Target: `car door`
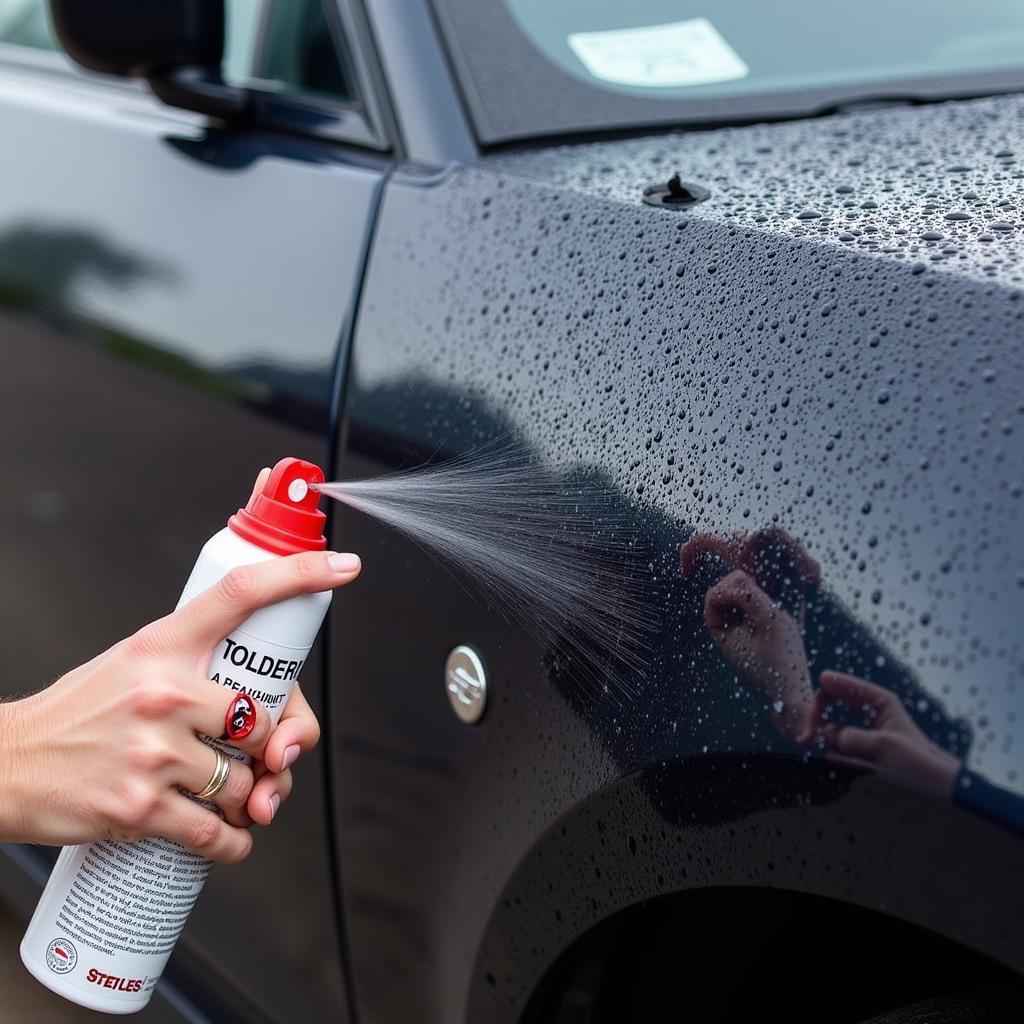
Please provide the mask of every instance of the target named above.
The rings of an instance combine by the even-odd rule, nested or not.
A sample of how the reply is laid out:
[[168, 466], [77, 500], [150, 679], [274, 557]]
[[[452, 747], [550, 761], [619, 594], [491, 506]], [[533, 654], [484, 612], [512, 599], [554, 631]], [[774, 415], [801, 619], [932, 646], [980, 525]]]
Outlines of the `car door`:
[[[234, 0], [230, 5], [225, 75], [257, 90], [257, 123], [227, 131], [199, 115], [163, 106], [139, 85], [78, 73], [55, 48], [42, 0], [3, 0], [0, 7], [0, 402], [3, 426], [0, 611], [4, 634], [0, 664], [3, 697], [37, 689], [173, 606], [200, 546], [245, 499], [258, 468], [289, 454], [329, 465], [332, 411], [376, 201], [391, 159], [388, 125], [376, 93], [369, 49], [355, 12], [330, 0]], [[168, 974], [198, 1006], [230, 1006], [230, 1020], [343, 1019], [345, 1006], [322, 759], [299, 767], [295, 796], [243, 867], [215, 870], [184, 934]], [[323, 660], [310, 658], [303, 682], [316, 709], [323, 711]], [[8, 852], [40, 877], [54, 853]]]

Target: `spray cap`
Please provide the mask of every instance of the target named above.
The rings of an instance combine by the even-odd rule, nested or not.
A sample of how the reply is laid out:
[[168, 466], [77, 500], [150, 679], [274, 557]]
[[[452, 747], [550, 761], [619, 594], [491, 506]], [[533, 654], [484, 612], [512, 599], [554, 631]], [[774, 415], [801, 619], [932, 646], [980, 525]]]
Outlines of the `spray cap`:
[[261, 491], [255, 494], [244, 509], [240, 509], [228, 520], [228, 527], [244, 539], [268, 551], [281, 555], [287, 555], [305, 551], [326, 549], [327, 543], [323, 533], [327, 517], [318, 507], [320, 494], [309, 485], [324, 483], [324, 472], [312, 463], [296, 458], [284, 458], [276, 464]]

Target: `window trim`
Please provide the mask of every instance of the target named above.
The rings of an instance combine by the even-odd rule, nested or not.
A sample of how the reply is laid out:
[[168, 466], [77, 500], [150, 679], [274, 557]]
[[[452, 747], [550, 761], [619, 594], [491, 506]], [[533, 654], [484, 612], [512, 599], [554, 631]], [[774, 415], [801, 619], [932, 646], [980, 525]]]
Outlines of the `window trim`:
[[[260, 88], [256, 84], [248, 86], [254, 111], [253, 127], [345, 144], [380, 153], [395, 153], [398, 149], [393, 117], [385, 101], [385, 92], [368, 28], [358, 15], [351, 0], [324, 0], [333, 40], [342, 60], [347, 60], [355, 96], [353, 103]], [[73, 83], [89, 83], [148, 97], [156, 104], [163, 107], [141, 80], [94, 74], [78, 67], [61, 50], [45, 50], [0, 40], [0, 66], [52, 76]]]

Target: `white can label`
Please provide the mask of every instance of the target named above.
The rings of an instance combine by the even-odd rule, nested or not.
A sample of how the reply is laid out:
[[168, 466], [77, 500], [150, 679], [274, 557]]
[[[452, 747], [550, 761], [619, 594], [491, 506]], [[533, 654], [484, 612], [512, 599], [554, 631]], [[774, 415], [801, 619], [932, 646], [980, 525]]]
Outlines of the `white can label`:
[[58, 930], [78, 943], [81, 982], [108, 990], [108, 994], [146, 992], [154, 986], [206, 879], [212, 863], [166, 840], [148, 839], [134, 844], [102, 842], [76, 848], [72, 864], [78, 864], [55, 920]]
[[230, 689], [248, 694], [263, 704], [268, 711], [274, 724], [278, 721], [308, 652], [282, 647], [250, 636], [241, 629], [220, 645], [211, 664], [210, 679]]

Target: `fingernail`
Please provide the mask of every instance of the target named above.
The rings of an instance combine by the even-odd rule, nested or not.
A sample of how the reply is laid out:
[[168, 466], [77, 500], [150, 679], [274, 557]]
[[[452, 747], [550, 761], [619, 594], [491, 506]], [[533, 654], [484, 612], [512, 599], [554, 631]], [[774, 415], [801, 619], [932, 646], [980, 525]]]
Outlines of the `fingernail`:
[[301, 749], [299, 745], [294, 744], [287, 747], [284, 753], [282, 761], [282, 771], [286, 770], [296, 761], [299, 756]]
[[271, 809], [271, 819], [272, 821], [279, 808], [281, 800], [280, 795], [275, 793], [271, 796], [269, 801]]
[[328, 563], [331, 569], [340, 574], [348, 574], [357, 571], [360, 567], [361, 563], [360, 559], [357, 555], [349, 553], [335, 553], [331, 552], [328, 557]]
[[252, 732], [257, 720], [257, 712], [252, 698], [245, 694], [240, 694], [231, 701], [225, 717], [225, 731], [221, 738], [232, 741], [236, 741], [247, 736]]

